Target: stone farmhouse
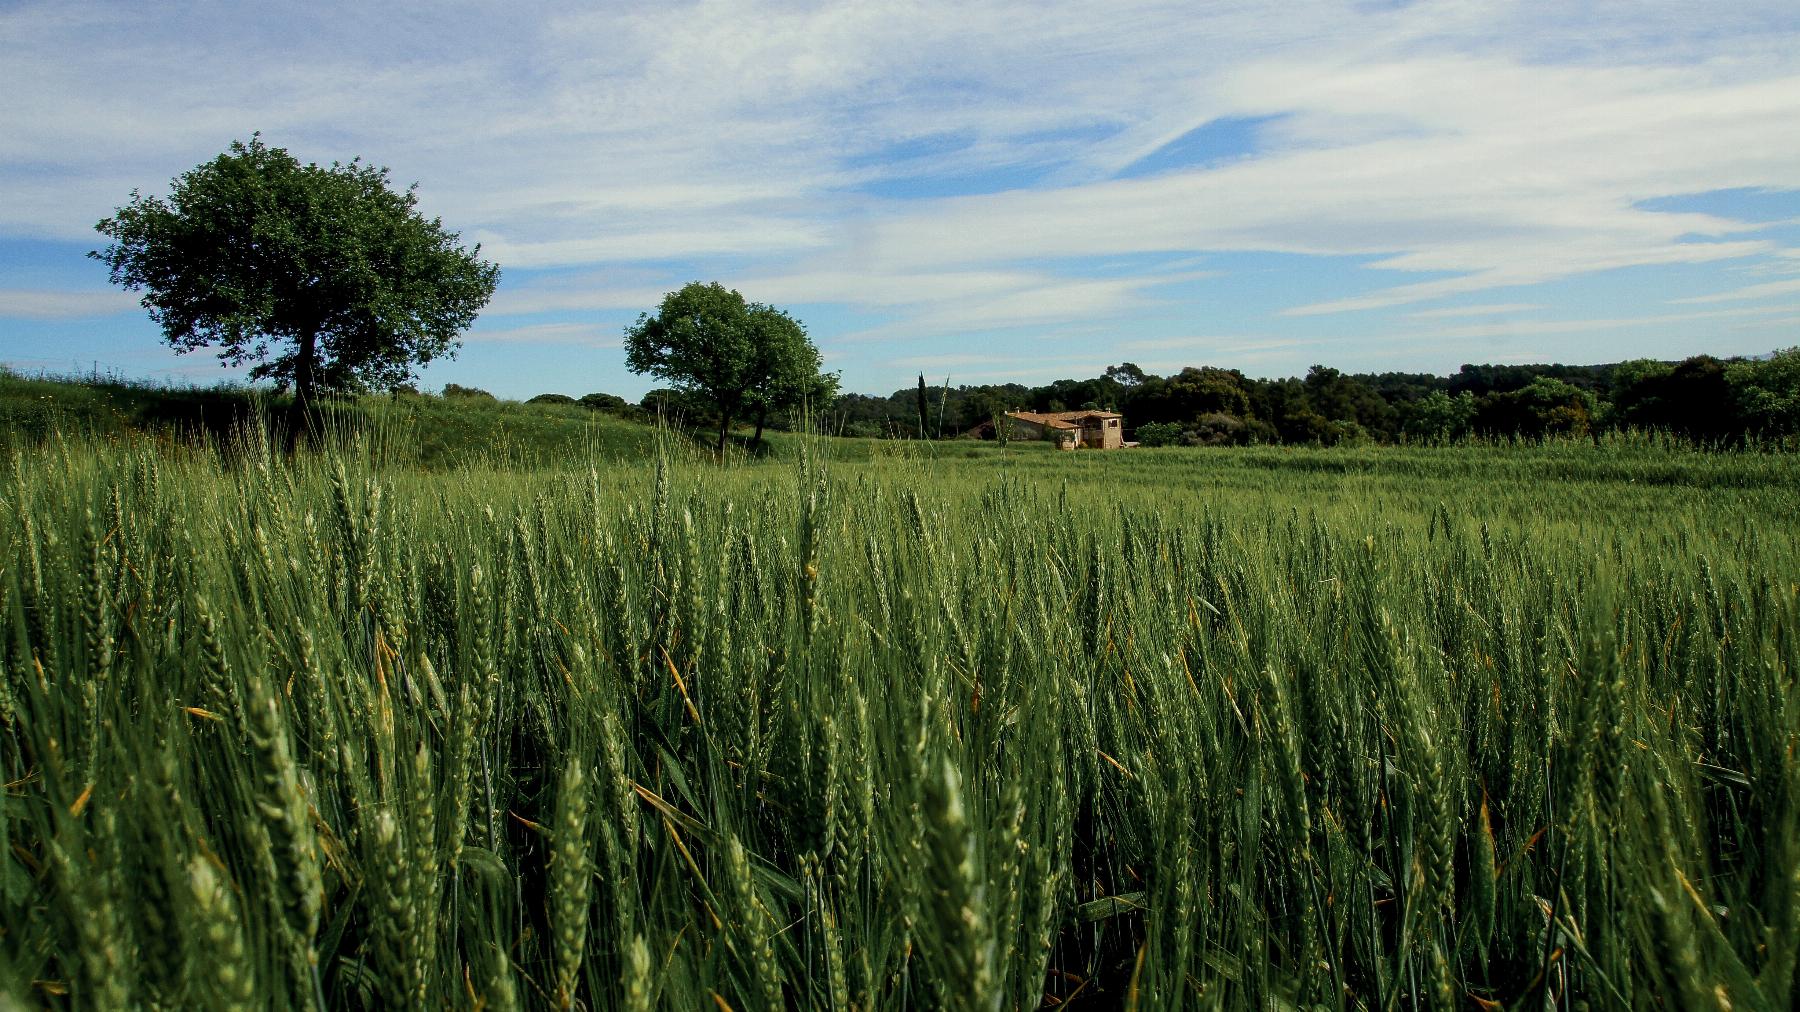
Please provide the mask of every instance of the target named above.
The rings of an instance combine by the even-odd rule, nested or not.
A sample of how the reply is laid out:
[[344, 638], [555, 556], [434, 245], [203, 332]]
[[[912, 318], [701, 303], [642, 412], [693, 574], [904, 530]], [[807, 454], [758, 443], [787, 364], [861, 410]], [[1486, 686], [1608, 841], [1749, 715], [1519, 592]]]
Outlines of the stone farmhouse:
[[1019, 410], [1005, 412], [1010, 437], [1018, 439], [1042, 439], [1054, 442], [1062, 449], [1071, 450], [1080, 448], [1103, 449], [1120, 449], [1127, 445], [1123, 439], [1122, 415], [1112, 411], [1086, 410], [1042, 413]]

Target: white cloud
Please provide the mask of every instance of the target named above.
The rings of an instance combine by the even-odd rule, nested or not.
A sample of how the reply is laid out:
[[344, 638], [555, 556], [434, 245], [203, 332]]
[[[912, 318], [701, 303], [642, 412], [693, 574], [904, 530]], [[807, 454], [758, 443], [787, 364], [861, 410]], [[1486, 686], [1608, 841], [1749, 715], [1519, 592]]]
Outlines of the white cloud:
[[975, 366], [1003, 366], [1012, 360], [1009, 356], [970, 354], [944, 354], [936, 355], [906, 356], [890, 360], [889, 364], [900, 368], [912, 370], [923, 370], [935, 373]]
[[1013, 356], [970, 356], [944, 355], [907, 357], [890, 361], [884, 364], [903, 373], [925, 373], [929, 387], [933, 383], [941, 385], [947, 375], [953, 386], [982, 383], [1043, 381], [1073, 375], [1093, 376], [1102, 372], [1107, 364], [1090, 358], [1057, 357], [1053, 358], [1034, 357], [1024, 362]]
[[[1237, 250], [1380, 257], [1372, 266], [1389, 270], [1454, 274], [1291, 311], [1312, 314], [1388, 306], [1635, 265], [1701, 263], [1768, 252], [1774, 244], [1759, 239], [1695, 242], [1742, 232], [1745, 226], [1711, 215], [1655, 213], [1633, 206], [1650, 195], [1789, 182], [1800, 159], [1800, 136], [1779, 137], [1782, 124], [1800, 111], [1800, 72], [1743, 83], [1728, 80], [1732, 68], [1667, 70], [1528, 67], [1494, 59], [1463, 57], [1399, 60], [1360, 72], [1290, 60], [1248, 67], [1240, 73], [1243, 112], [1287, 111], [1291, 147], [1217, 169], [944, 202], [883, 224], [875, 248], [895, 264], [996, 261], [1031, 256], [1075, 256], [1153, 251]], [[1365, 137], [1346, 137], [1341, 119], [1374, 109], [1386, 115]]]
[[1502, 315], [1540, 310], [1546, 308], [1542, 305], [1530, 303], [1505, 303], [1462, 306], [1412, 312], [1406, 315], [1412, 318], [1419, 319], [1452, 318], [1456, 317]]
[[1519, 320], [1448, 327], [1394, 335], [1399, 340], [1450, 340], [1476, 338], [1566, 334], [1602, 331], [1640, 331], [1644, 328], [1706, 320], [1754, 317], [1790, 311], [1794, 306], [1772, 306], [1606, 318], [1550, 320]]
[[646, 286], [622, 286], [606, 278], [589, 276], [579, 279], [563, 279], [501, 288], [481, 314], [484, 320], [499, 317], [553, 313], [612, 311], [647, 311], [659, 304], [664, 294], [663, 289]]
[[1322, 339], [1305, 340], [1301, 339], [1260, 336], [1220, 335], [1190, 335], [1176, 337], [1132, 340], [1120, 343], [1117, 348], [1122, 352], [1161, 351], [1186, 350], [1196, 352], [1226, 353], [1236, 356], [1246, 352], [1270, 351], [1303, 347], [1324, 343]]
[[1715, 303], [1718, 302], [1751, 300], [1796, 293], [1800, 293], [1800, 278], [1756, 284], [1710, 295], [1671, 300], [1678, 304]]
[[[1733, 330], [1765, 330], [1773, 328], [1791, 328], [1800, 327], [1800, 314], [1753, 321], [1736, 325]], [[1794, 341], [1794, 337], [1790, 334], [1788, 340], [1790, 344]]]
[[523, 269], [615, 262], [628, 262], [726, 254], [778, 255], [825, 247], [827, 241], [817, 230], [778, 220], [717, 220], [702, 228], [680, 229], [654, 229], [592, 237], [536, 241], [518, 241], [490, 232], [475, 233], [467, 237], [481, 244], [484, 256], [504, 265]]
[[41, 320], [83, 319], [117, 315], [137, 310], [139, 306], [139, 296], [120, 290], [75, 291], [30, 289], [0, 290], [0, 318], [19, 318]]
[[[752, 0], [640, 3], [571, 14], [564, 5], [215, 5], [161, 10], [134, 4], [34, 0], [0, 10], [0, 137], [0, 235], [81, 239], [136, 186], [149, 191], [255, 129], [307, 159], [364, 153], [419, 189], [424, 206], [511, 269], [606, 266], [632, 276], [591, 290], [507, 282], [488, 315], [644, 309], [700, 268], [762, 300], [832, 302], [881, 312], [888, 321], [841, 339], [895, 340], [1142, 313], [1169, 277], [1148, 269], [1091, 277], [1089, 258], [1250, 251], [1361, 258], [1386, 288], [1289, 308], [1294, 318], [1384, 308], [1640, 265], [1681, 265], [1788, 254], [1744, 224], [1716, 215], [1644, 211], [1643, 200], [1736, 187], [1800, 188], [1800, 22], [1790, 0], [1743, 0], [1702, 10], [1671, 0], [1613, 6], [1435, 0], [1376, 8], [1356, 0], [1298, 0], [1273, 18], [1264, 3], [887, 0], [823, 5]], [[1118, 180], [1115, 174], [1207, 122], [1268, 116], [1262, 151], [1203, 168]], [[880, 199], [859, 188], [993, 174], [996, 192], [944, 199]], [[1503, 310], [1465, 307], [1421, 311], [1445, 317]]]
[[477, 328], [466, 333], [465, 340], [471, 343], [522, 343], [575, 345], [587, 347], [618, 347], [623, 343], [620, 335], [590, 324], [576, 323], [549, 323], [510, 328]]

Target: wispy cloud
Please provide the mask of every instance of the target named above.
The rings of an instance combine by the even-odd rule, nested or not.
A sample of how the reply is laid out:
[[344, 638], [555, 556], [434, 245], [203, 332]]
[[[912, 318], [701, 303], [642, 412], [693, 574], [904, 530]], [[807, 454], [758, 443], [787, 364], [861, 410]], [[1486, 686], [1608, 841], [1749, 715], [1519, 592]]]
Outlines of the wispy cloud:
[[[189, 14], [121, 2], [27, 0], [1, 8], [0, 238], [91, 242], [93, 226], [138, 187], [150, 191], [254, 129], [306, 159], [366, 155], [420, 186], [421, 204], [510, 269], [488, 316], [635, 312], [692, 276], [726, 279], [754, 299], [845, 307], [826, 339], [880, 362], [879, 345], [1083, 324], [1092, 338], [1158, 312], [1204, 320], [1241, 295], [1229, 285], [1178, 295], [1171, 258], [1276, 253], [1358, 264], [1348, 284], [1296, 286], [1244, 326], [1292, 341], [1346, 313], [1418, 321], [1535, 312], [1536, 291], [1481, 306], [1443, 306], [1383, 317], [1382, 311], [1639, 267], [1711, 269], [1722, 290], [1683, 302], [1748, 300], [1800, 290], [1785, 280], [1729, 290], [1723, 263], [1753, 268], [1793, 254], [1781, 223], [1645, 209], [1646, 200], [1729, 189], [1800, 190], [1800, 14], [1789, 0], [1739, 0], [1695, 16], [1690, 5], [1660, 1], [1630, 5], [1298, 0], [1273, 18], [1263, 3], [882, 0], [853, 4], [728, 0], [617, 4], [586, 12], [539, 2], [420, 10], [331, 0], [297, 6], [224, 5]], [[1233, 157], [1122, 179], [1125, 169], [1220, 120], [1263, 123]], [[0, 295], [0, 316], [56, 318], [71, 302]], [[1395, 328], [1371, 324], [1365, 345]]]
[[0, 289], [0, 316], [40, 320], [61, 320], [105, 317], [132, 311], [138, 308], [138, 296], [117, 290], [79, 291], [28, 289]]
[[662, 288], [648, 285], [624, 286], [604, 277], [584, 275], [576, 278], [559, 278], [500, 289], [484, 311], [483, 318], [507, 317], [554, 313], [610, 311], [638, 311], [654, 309], [665, 293]]
[[1518, 320], [1447, 327], [1396, 334], [1396, 340], [1411, 341], [1571, 334], [1606, 331], [1641, 331], [1648, 328], [1710, 320], [1757, 317], [1792, 311], [1796, 306], [1779, 306], [1655, 314], [1606, 318], [1534, 320]]
[[1678, 304], [1694, 304], [1752, 300], [1800, 293], [1800, 278], [1756, 284], [1709, 295], [1672, 300]]
[[572, 345], [587, 347], [616, 347], [622, 345], [622, 338], [618, 333], [604, 330], [592, 324], [578, 323], [551, 323], [508, 328], [493, 328], [481, 327], [467, 332], [466, 341], [473, 343], [524, 343]]
[[1505, 303], [1461, 306], [1411, 312], [1407, 314], [1412, 319], [1429, 319], [1503, 315], [1534, 311], [1544, 309], [1544, 305], [1531, 303]]
[[1229, 353], [1235, 356], [1243, 353], [1298, 348], [1326, 342], [1318, 339], [1273, 338], [1260, 336], [1214, 335], [1191, 335], [1166, 338], [1132, 340], [1120, 343], [1118, 347], [1121, 352], [1168, 351], [1186, 351], [1200, 353]]

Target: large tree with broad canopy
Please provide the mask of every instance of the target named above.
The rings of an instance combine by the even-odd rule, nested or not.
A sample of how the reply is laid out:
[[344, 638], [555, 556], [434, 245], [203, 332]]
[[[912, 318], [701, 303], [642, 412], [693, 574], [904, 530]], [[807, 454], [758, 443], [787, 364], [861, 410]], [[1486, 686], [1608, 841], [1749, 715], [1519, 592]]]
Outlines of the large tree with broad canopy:
[[212, 346], [226, 365], [255, 364], [250, 375], [292, 387], [302, 417], [318, 392], [393, 387], [410, 379], [414, 367], [454, 353], [459, 338], [494, 292], [500, 269], [459, 243], [459, 236], [416, 211], [416, 186], [398, 192], [389, 186], [388, 170], [362, 163], [301, 164], [284, 149], [268, 147], [257, 135], [174, 179], [167, 200], [133, 191], [130, 202], [95, 227], [114, 244], [89, 255], [109, 265], [112, 282], [145, 294], [140, 302], [162, 328], [165, 341], [181, 353]]

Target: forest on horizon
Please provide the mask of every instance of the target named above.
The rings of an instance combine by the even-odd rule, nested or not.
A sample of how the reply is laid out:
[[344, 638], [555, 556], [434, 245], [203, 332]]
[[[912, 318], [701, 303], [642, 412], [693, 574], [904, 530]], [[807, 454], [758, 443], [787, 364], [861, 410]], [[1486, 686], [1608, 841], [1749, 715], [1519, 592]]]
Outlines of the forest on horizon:
[[[1317, 364], [1303, 377], [1260, 379], [1237, 370], [1198, 365], [1160, 376], [1125, 361], [1090, 379], [1061, 379], [1037, 386], [1013, 383], [950, 386], [927, 378], [887, 396], [841, 393], [823, 413], [828, 431], [850, 437], [951, 438], [973, 432], [1007, 410], [1053, 411], [1107, 409], [1123, 413], [1128, 436], [1146, 445], [1206, 445], [1446, 442], [1466, 438], [1582, 436], [1623, 429], [1662, 431], [1711, 445], [1800, 435], [1800, 347], [1757, 358], [1720, 358], [1702, 353], [1677, 362], [1643, 359], [1596, 365], [1526, 364], [1466, 364], [1449, 376], [1407, 372], [1349, 373]], [[692, 408], [670, 391], [654, 391], [643, 401], [646, 408]]]

